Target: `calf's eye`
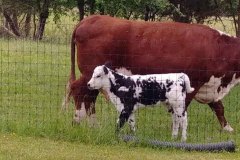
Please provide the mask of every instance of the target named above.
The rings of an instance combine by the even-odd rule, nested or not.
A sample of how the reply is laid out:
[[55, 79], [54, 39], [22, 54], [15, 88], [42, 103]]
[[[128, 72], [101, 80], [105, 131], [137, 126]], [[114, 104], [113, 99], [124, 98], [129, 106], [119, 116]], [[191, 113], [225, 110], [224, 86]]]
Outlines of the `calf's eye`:
[[99, 75], [95, 78], [100, 78], [102, 76]]

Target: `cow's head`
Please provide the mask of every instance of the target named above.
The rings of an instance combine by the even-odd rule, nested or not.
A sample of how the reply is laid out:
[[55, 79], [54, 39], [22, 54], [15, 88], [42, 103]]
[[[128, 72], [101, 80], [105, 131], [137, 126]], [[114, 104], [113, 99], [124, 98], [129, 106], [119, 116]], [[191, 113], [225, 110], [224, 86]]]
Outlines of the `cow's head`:
[[87, 84], [87, 85], [90, 90], [99, 89], [109, 88], [110, 86], [109, 78], [108, 74], [110, 70], [110, 69], [105, 66], [106, 65], [101, 65], [103, 66], [98, 66], [94, 69], [93, 74], [90, 80]]

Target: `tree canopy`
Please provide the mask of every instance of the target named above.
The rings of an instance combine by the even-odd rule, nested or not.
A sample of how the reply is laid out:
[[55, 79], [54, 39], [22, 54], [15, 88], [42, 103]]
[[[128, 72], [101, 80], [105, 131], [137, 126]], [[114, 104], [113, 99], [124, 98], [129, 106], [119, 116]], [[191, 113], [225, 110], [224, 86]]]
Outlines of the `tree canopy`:
[[[237, 37], [240, 35], [240, 30], [238, 26], [240, 26], [240, 9], [239, 0], [162, 0], [87, 0], [20, 0], [16, 1], [10, 0], [0, 0], [0, 13], [4, 20], [0, 29], [0, 37], [1, 35], [1, 31], [17, 37], [27, 37], [31, 36], [35, 39], [42, 40], [46, 21], [51, 13], [54, 17], [54, 21], [58, 21], [62, 15], [67, 15], [70, 10], [77, 9], [78, 11], [78, 16], [80, 21], [86, 16], [93, 14], [106, 14], [111, 16], [120, 17], [127, 19], [141, 19], [147, 21], [158, 21], [165, 18], [180, 22], [189, 23], [202, 23], [210, 17], [215, 17], [216, 20], [221, 20], [221, 17], [230, 17], [233, 19]], [[32, 28], [32, 32], [30, 34], [30, 28]]]

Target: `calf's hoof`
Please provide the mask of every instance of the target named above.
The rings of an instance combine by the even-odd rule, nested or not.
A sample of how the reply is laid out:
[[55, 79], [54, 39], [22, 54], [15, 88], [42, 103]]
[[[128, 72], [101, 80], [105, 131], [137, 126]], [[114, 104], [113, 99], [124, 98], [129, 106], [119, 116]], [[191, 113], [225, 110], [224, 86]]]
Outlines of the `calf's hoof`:
[[172, 140], [176, 140], [178, 136], [179, 135], [172, 135]]
[[187, 138], [186, 137], [182, 137], [181, 140], [182, 143], [186, 143]]
[[118, 133], [119, 135], [120, 129], [120, 128], [117, 124], [115, 131], [116, 136]]

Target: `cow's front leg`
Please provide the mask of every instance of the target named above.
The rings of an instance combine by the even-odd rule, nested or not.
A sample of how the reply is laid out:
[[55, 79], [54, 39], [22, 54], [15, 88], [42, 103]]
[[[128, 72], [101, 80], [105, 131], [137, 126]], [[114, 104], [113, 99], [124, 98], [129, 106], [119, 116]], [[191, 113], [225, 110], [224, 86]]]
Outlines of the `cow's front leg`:
[[224, 107], [221, 101], [217, 101], [219, 102], [213, 102], [208, 104], [215, 113], [221, 126], [223, 129], [224, 130], [230, 132], [234, 131], [233, 130], [233, 128], [228, 123], [225, 118], [224, 113]]
[[89, 117], [89, 121], [91, 126], [95, 125], [96, 121], [95, 110], [95, 106], [96, 98], [99, 92], [97, 91], [99, 90], [94, 90], [92, 91], [87, 88], [87, 82], [86, 78], [82, 77], [81, 78], [75, 81], [71, 84], [71, 93], [74, 99], [75, 105], [75, 113], [73, 121], [75, 123], [80, 123], [81, 120], [88, 115]]

